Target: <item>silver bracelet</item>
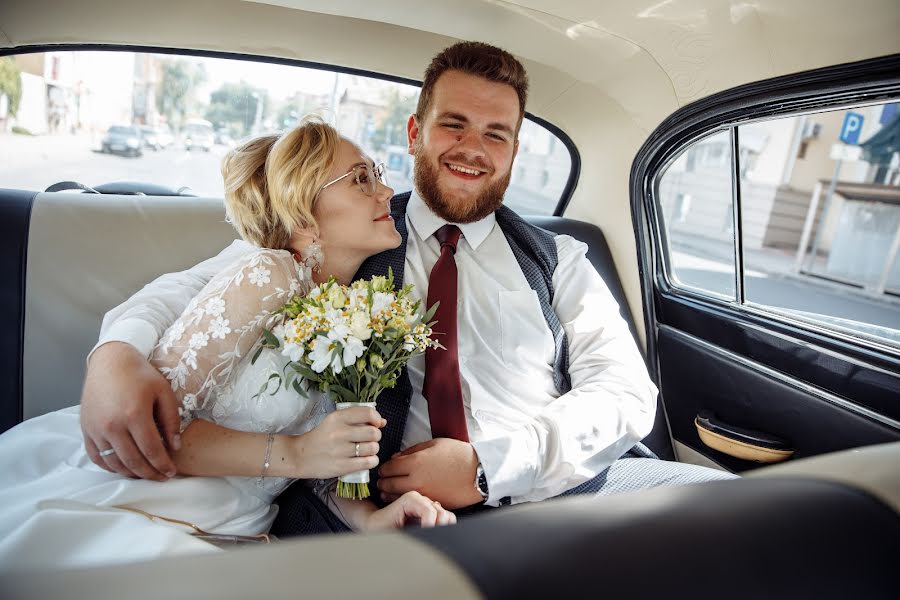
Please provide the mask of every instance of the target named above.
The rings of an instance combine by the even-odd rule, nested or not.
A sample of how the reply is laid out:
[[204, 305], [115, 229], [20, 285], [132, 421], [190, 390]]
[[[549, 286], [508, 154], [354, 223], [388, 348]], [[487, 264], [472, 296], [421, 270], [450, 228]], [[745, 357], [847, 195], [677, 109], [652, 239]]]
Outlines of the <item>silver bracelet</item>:
[[265, 455], [261, 473], [257, 480], [257, 485], [262, 485], [270, 465], [270, 457], [274, 439], [274, 433], [267, 433]]

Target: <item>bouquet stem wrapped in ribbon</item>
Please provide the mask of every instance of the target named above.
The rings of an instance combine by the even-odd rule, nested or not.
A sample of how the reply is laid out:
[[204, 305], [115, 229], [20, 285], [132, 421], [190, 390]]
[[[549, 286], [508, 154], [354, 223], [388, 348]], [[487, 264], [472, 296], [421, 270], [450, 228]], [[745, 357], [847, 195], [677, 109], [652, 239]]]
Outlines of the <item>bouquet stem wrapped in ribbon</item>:
[[[332, 279], [316, 287], [304, 297], [297, 296], [275, 312], [284, 316], [282, 322], [270, 331], [266, 330], [261, 346], [253, 358], [254, 363], [263, 348], [277, 349], [290, 360], [280, 373], [273, 373], [261, 391], [270, 390], [272, 381], [277, 381], [276, 392], [281, 386], [290, 387], [305, 397], [308, 386], [314, 386], [334, 399], [338, 409], [362, 405], [374, 406], [381, 391], [394, 386], [403, 367], [411, 358], [423, 354], [429, 347], [441, 347], [432, 337], [432, 319], [437, 305], [422, 313], [421, 301], [410, 298], [412, 286], [408, 284], [398, 291], [394, 290], [393, 274], [389, 271], [388, 276], [356, 281], [349, 286], [340, 285]], [[368, 470], [342, 476], [338, 481], [337, 496], [359, 499], [370, 497]]]

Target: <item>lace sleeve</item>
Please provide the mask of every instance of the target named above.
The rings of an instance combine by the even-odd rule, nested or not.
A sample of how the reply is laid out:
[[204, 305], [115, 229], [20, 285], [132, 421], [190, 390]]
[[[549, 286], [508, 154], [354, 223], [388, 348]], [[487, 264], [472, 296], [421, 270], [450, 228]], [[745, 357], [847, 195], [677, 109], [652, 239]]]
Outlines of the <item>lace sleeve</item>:
[[184, 312], [166, 332], [152, 353], [151, 363], [161, 371], [171, 383], [173, 391], [182, 403], [182, 432], [198, 411], [211, 409], [206, 403], [214, 400], [214, 389], [227, 383], [240, 360], [253, 349], [264, 328], [272, 326], [272, 313], [296, 294], [305, 294], [312, 286], [311, 280], [296, 264], [289, 252], [261, 249], [242, 257], [218, 273], [188, 305]]

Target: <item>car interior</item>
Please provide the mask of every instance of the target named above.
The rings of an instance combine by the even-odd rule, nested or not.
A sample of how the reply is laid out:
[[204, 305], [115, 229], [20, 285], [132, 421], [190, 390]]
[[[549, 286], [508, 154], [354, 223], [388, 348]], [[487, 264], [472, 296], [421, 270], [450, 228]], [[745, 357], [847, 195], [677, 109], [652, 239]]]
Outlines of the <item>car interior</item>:
[[[890, 598], [900, 589], [900, 343], [755, 301], [742, 201], [751, 195], [732, 174], [724, 184], [735, 219], [730, 299], [678, 282], [674, 230], [663, 197], [671, 172], [689, 149], [719, 133], [729, 138], [724, 168], [735, 174], [753, 140], [749, 126], [768, 120], [885, 105], [900, 100], [900, 4], [894, 0], [828, 1], [657, 0], [598, 2], [579, 0], [463, 0], [453, 3], [200, 0], [116, 1], [7, 0], [0, 5], [0, 56], [67, 50], [160, 51], [329, 68], [418, 85], [430, 57], [457, 40], [479, 40], [500, 46], [522, 59], [531, 79], [527, 118], [561, 135], [572, 163], [558, 200], [545, 214], [524, 215], [531, 224], [587, 242], [589, 259], [612, 291], [660, 389], [655, 426], [644, 442], [661, 458], [738, 472], [740, 479], [597, 498], [570, 498], [488, 511], [443, 528], [286, 540], [264, 547], [238, 548], [214, 555], [167, 558], [139, 564], [37, 573], [0, 572], [0, 596], [20, 598], [288, 597], [361, 596], [376, 598], [528, 598], [587, 597]], [[44, 165], [52, 181], [40, 189], [22, 189], [0, 155], [0, 275], [3, 279], [0, 346], [0, 433], [31, 417], [79, 403], [86, 362], [105, 313], [161, 274], [183, 270], [216, 254], [237, 237], [218, 196], [193, 195], [158, 181], [113, 177], [98, 182]], [[894, 311], [893, 334], [900, 326], [900, 304], [890, 289], [864, 300]]]

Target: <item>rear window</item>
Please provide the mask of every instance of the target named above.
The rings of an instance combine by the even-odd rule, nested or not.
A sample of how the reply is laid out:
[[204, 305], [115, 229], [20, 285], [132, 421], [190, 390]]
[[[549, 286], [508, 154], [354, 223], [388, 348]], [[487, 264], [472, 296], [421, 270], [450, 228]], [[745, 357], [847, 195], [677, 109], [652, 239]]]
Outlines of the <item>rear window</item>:
[[128, 127], [114, 126], [110, 127], [108, 132], [111, 134], [126, 135], [138, 135], [138, 130], [134, 128]]
[[[104, 51], [54, 51], [1, 58], [18, 79], [19, 97], [9, 99], [0, 85], [0, 154], [12, 158], [3, 170], [2, 187], [41, 191], [60, 181], [73, 180], [88, 186], [123, 180], [148, 182], [176, 189], [188, 188], [195, 195], [221, 197], [224, 191], [220, 170], [221, 159], [230, 148], [253, 136], [287, 130], [308, 114], [315, 113], [336, 125], [339, 131], [387, 167], [388, 182], [398, 194], [412, 189], [413, 159], [407, 152], [406, 123], [418, 100], [419, 87], [382, 79], [315, 68], [204, 56]], [[553, 214], [565, 190], [574, 161], [567, 145], [552, 130], [526, 118], [520, 133], [520, 145], [505, 203], [522, 214]], [[139, 149], [131, 147], [124, 153], [102, 142], [107, 134], [140, 136], [139, 126], [144, 130]], [[146, 132], [159, 132], [151, 138]]]

